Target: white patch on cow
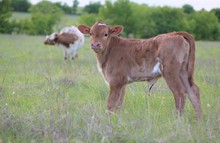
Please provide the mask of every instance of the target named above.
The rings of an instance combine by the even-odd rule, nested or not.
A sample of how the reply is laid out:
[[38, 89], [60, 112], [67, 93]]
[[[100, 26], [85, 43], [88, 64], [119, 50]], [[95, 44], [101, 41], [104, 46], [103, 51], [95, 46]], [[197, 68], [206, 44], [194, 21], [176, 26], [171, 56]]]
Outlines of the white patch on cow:
[[129, 76], [128, 75], [127, 80], [128, 82], [132, 82], [133, 81], [131, 77]]
[[155, 75], [156, 74], [161, 74], [160, 65], [160, 60], [161, 59], [157, 58], [157, 62], [153, 69], [151, 73]]
[[45, 39], [53, 40], [57, 37], [54, 35], [58, 34], [55, 32], [50, 35], [45, 37], [47, 38]]
[[98, 61], [97, 63], [97, 67], [99, 72], [103, 75], [103, 72], [101, 67]]
[[98, 23], [98, 26], [108, 26], [104, 23]]

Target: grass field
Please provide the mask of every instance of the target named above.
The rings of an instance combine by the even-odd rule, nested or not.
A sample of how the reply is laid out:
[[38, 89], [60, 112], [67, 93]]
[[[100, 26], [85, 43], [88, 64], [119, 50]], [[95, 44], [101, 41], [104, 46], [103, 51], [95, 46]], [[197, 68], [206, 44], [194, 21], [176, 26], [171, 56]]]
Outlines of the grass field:
[[[70, 15], [64, 14], [61, 18], [61, 20], [53, 27], [54, 29], [54, 31], [58, 31], [64, 27], [67, 26], [77, 25], [76, 24], [75, 22], [77, 22], [79, 18], [79, 16], [75, 15]], [[14, 20], [18, 21], [26, 19], [30, 19], [31, 18], [31, 14], [30, 13], [18, 12], [13, 12], [11, 17], [10, 20]], [[48, 34], [50, 34], [49, 32]]]
[[125, 100], [120, 114], [110, 115], [106, 110], [106, 105], [108, 89], [97, 69], [96, 65], [95, 56], [89, 48], [88, 38], [84, 47], [80, 49], [77, 60], [64, 62], [63, 57], [63, 49], [56, 47], [43, 45], [44, 37], [40, 36], [12, 35], [0, 35], [0, 143], [47, 143], [51, 142], [58, 143], [66, 142], [71, 143], [73, 142], [82, 143], [86, 142], [91, 143], [96, 142], [111, 143], [144, 143], [148, 142], [165, 143], [177, 143], [195, 142], [199, 143], [208, 142], [220, 142], [220, 42], [197, 42], [195, 80], [200, 88], [203, 114], [202, 120], [198, 123], [195, 118], [195, 114], [191, 104], [187, 98], [187, 102], [184, 117], [181, 121], [177, 117], [174, 106], [174, 100], [171, 93], [166, 85], [164, 80], [160, 79], [149, 95], [148, 91], [148, 87], [146, 83], [135, 83], [127, 86]]

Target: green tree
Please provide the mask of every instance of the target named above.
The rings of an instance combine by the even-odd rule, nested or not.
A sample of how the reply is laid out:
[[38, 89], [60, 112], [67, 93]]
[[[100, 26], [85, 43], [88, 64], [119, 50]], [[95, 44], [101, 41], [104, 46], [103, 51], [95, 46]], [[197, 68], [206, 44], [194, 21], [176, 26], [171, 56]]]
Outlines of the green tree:
[[77, 9], [79, 4], [78, 0], [74, 0], [73, 3], [73, 14], [76, 14], [77, 13]]
[[211, 12], [213, 12], [216, 16], [217, 17], [219, 22], [220, 22], [220, 8], [214, 8], [216, 9], [212, 9]]
[[52, 29], [55, 24], [59, 22], [61, 17], [63, 13], [63, 11], [58, 7], [54, 4], [48, 1], [42, 1], [31, 7], [29, 10], [30, 11], [32, 16], [31, 17], [31, 21], [27, 24], [29, 24], [29, 34], [35, 34], [33, 35], [40, 34], [50, 33], [53, 31]]
[[126, 35], [130, 34], [134, 32], [133, 29], [133, 23], [135, 22], [132, 17], [132, 12], [133, 12], [131, 8], [131, 4], [130, 4], [129, 0], [117, 0], [116, 2], [112, 3], [108, 0], [107, 0], [104, 6], [100, 8], [99, 15], [101, 18], [109, 24], [112, 25], [116, 24], [123, 25], [126, 30], [124, 32], [125, 36]]
[[156, 35], [169, 32], [178, 31], [187, 31], [191, 28], [190, 27], [188, 23], [186, 15], [183, 11], [183, 10], [179, 8], [163, 7], [150, 7], [146, 5], [141, 5], [133, 4], [132, 7], [133, 14], [132, 18], [136, 21], [132, 24], [136, 25], [133, 27], [135, 32], [136, 32], [136, 37], [145, 38], [149, 38]]
[[91, 26], [97, 21], [102, 21], [100, 17], [96, 16], [98, 15], [96, 14], [90, 13], [92, 14], [85, 14], [81, 16], [80, 17], [79, 22], [85, 24], [89, 26]]
[[192, 25], [192, 32], [197, 40], [219, 40], [220, 38], [220, 26], [217, 18], [214, 13], [205, 11], [198, 11], [200, 12], [193, 13], [191, 16], [189, 21], [191, 21]]
[[59, 7], [61, 9], [67, 14], [72, 14], [72, 7], [68, 6], [66, 3], [62, 4], [61, 2], [56, 2], [55, 5]]
[[31, 3], [27, 0], [11, 0], [11, 4], [10, 4], [13, 10], [14, 11], [23, 12], [27, 12], [31, 5]]
[[196, 11], [194, 9], [191, 5], [187, 4], [184, 4], [186, 5], [182, 5], [184, 6], [182, 7], [184, 12], [188, 14], [190, 14]]
[[102, 21], [108, 23], [109, 25], [113, 25], [118, 24], [123, 25], [125, 29], [123, 35], [127, 36], [131, 34], [138, 38], [148, 38], [159, 34], [176, 31], [186, 31], [194, 35], [197, 40], [220, 40], [220, 25], [217, 18], [218, 12], [213, 10], [212, 12], [202, 11], [194, 11], [193, 7], [186, 5], [182, 8], [162, 7], [152, 7], [143, 4], [141, 5], [133, 2], [129, 2], [129, 0], [117, 0], [113, 3], [109, 0], [107, 0], [103, 6], [99, 10], [98, 14], [86, 14], [80, 17], [80, 22], [86, 24], [90, 26], [96, 21]]
[[83, 9], [84, 12], [89, 13], [98, 13], [99, 12], [99, 8], [102, 6], [100, 2], [90, 2], [90, 4], [85, 6]]
[[42, 1], [38, 3], [37, 4], [32, 6], [29, 10], [29, 12], [34, 13], [50, 14], [53, 14], [55, 16], [61, 16], [62, 13], [63, 15], [63, 11], [57, 6], [55, 6], [57, 5], [53, 3], [48, 1]]
[[178, 31], [183, 31], [187, 30], [186, 23], [186, 17], [182, 9], [177, 8], [165, 7], [158, 7], [150, 16], [150, 17], [155, 23], [157, 31], [158, 31], [157, 34], [165, 33], [169, 32]]
[[11, 14], [10, 0], [4, 0], [0, 1], [0, 33], [8, 33], [12, 31], [12, 27], [10, 26], [9, 19], [11, 17], [12, 13]]
[[140, 38], [148, 38], [153, 36], [157, 34], [158, 32], [155, 21], [151, 18], [152, 12], [153, 14], [156, 10], [156, 8], [152, 7], [147, 6], [149, 5], [141, 5], [134, 3], [132, 3], [132, 10], [133, 12], [132, 17], [135, 22], [133, 24], [133, 33], [135, 37]]

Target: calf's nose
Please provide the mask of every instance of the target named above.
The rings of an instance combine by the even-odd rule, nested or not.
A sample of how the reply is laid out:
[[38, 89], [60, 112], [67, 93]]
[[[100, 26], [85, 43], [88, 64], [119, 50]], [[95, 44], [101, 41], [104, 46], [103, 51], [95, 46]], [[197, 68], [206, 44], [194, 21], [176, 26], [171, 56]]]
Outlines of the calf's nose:
[[91, 43], [91, 47], [92, 49], [96, 49], [100, 48], [100, 43], [96, 42], [95, 43]]

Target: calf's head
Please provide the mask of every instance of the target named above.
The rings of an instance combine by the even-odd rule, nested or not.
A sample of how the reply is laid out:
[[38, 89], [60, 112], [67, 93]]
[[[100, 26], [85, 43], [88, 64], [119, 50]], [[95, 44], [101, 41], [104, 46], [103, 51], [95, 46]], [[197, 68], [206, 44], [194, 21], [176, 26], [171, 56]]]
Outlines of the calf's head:
[[118, 35], [123, 31], [123, 27], [119, 25], [113, 26], [114, 27], [110, 27], [106, 24], [101, 22], [96, 22], [91, 28], [87, 26], [83, 25], [79, 25], [78, 28], [83, 34], [89, 34], [90, 36], [90, 46], [95, 52], [100, 54], [103, 51], [107, 48], [111, 37], [113, 36], [117, 36]]
[[58, 33], [52, 33], [51, 35], [47, 36], [46, 37], [46, 41], [45, 39], [44, 44], [49, 45], [55, 45], [56, 43], [56, 41], [58, 37]]

